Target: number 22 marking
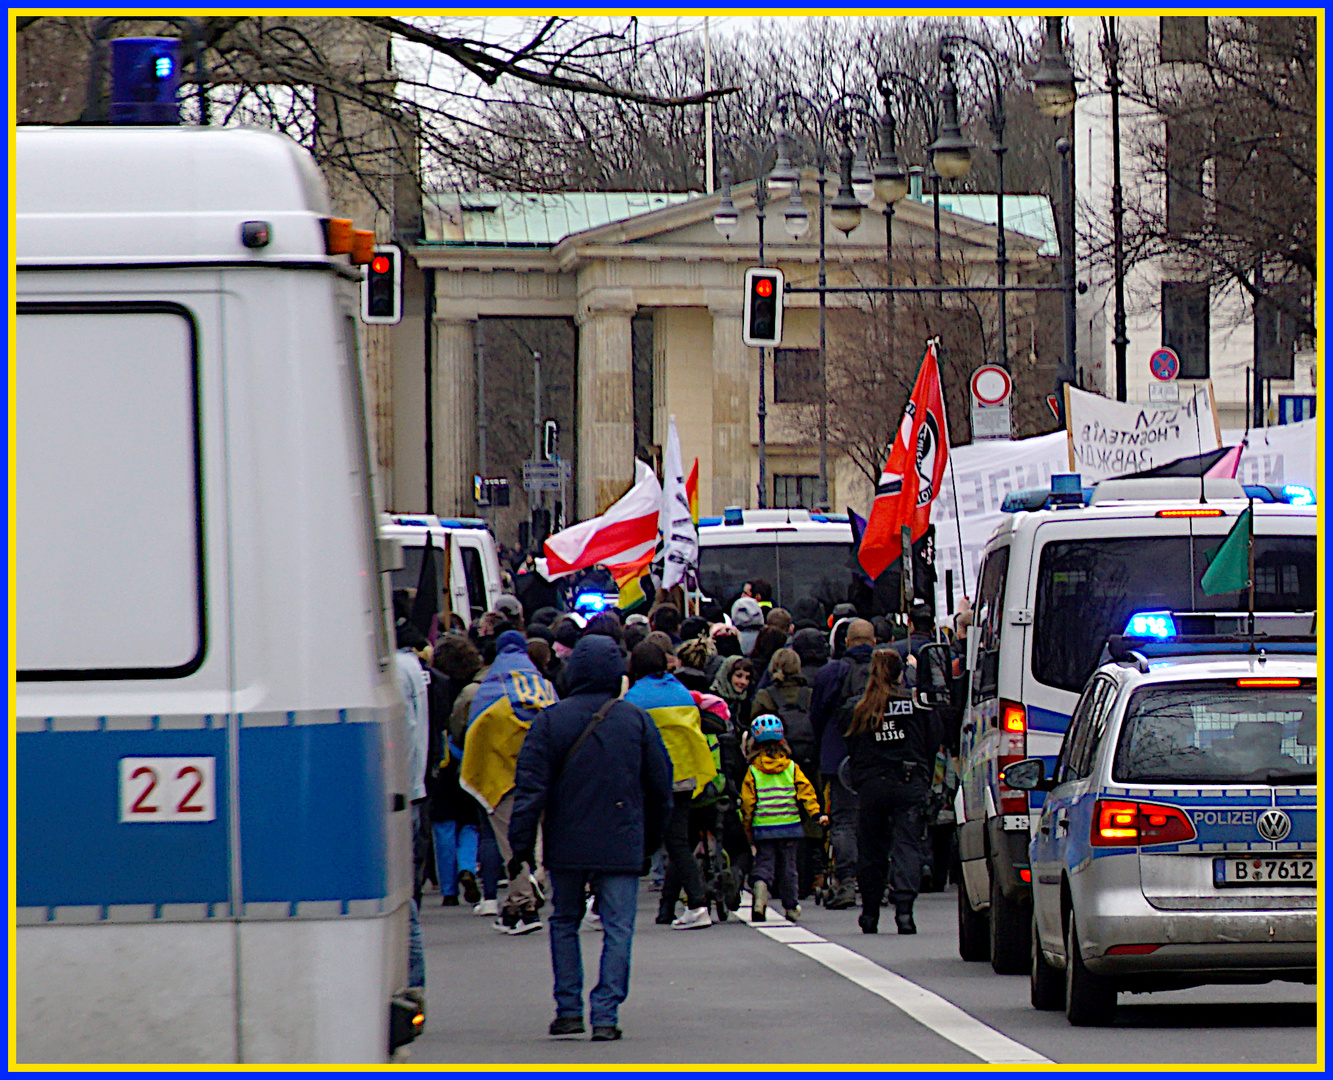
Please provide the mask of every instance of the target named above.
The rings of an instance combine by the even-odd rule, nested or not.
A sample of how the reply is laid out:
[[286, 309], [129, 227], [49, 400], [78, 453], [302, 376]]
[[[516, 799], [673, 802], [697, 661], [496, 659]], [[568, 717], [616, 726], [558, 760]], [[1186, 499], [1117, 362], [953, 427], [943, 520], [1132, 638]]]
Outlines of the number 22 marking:
[[156, 771], [148, 766], [142, 766], [132, 771], [131, 780], [135, 780], [142, 776], [147, 775], [150, 779], [149, 784], [130, 807], [132, 813], [158, 813], [158, 807], [151, 805], [144, 805], [144, 801], [155, 790], [158, 780]]

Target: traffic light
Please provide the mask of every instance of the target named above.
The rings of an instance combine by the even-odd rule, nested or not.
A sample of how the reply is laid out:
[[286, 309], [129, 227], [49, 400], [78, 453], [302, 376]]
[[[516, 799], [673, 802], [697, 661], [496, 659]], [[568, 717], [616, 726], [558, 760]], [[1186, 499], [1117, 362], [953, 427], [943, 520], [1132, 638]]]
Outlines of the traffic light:
[[112, 89], [108, 118], [112, 124], [178, 124], [180, 120], [177, 94], [180, 83], [180, 40], [171, 38], [133, 37], [112, 40]]
[[402, 251], [396, 244], [376, 245], [361, 287], [361, 319], [368, 324], [397, 324], [402, 318]]
[[780, 345], [782, 336], [784, 275], [780, 270], [767, 268], [748, 268], [745, 275], [745, 295], [742, 330], [744, 343], [750, 346], [767, 347]]

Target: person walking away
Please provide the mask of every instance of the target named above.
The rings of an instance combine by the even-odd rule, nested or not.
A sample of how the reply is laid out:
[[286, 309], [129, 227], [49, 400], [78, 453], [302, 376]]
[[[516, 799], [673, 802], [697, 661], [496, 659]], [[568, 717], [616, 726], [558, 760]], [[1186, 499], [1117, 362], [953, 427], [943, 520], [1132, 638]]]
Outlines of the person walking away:
[[764, 628], [764, 614], [757, 600], [748, 595], [742, 595], [731, 606], [731, 619], [739, 637], [742, 654], [749, 655], [753, 649], [760, 630]]
[[814, 789], [800, 768], [790, 757], [790, 748], [785, 741], [782, 721], [774, 714], [762, 714], [752, 721], [750, 732], [755, 749], [741, 791], [742, 820], [754, 846], [754, 863], [752, 873], [752, 921], [765, 921], [769, 893], [775, 891], [782, 901], [787, 920], [794, 922], [800, 917], [796, 863], [797, 845], [804, 836], [799, 809], [801, 805], [821, 825], [828, 825], [828, 817], [821, 812]]
[[842, 734], [850, 720], [851, 710], [860, 699], [868, 682], [870, 661], [875, 641], [873, 626], [864, 619], [851, 619], [847, 625], [847, 648], [842, 657], [829, 662], [819, 672], [812, 687], [811, 720], [820, 745], [819, 770], [826, 789], [826, 803], [831, 821], [830, 840], [833, 851], [833, 883], [825, 906], [836, 910], [854, 907], [856, 900], [857, 835], [857, 793], [840, 778], [839, 767], [847, 754]]
[[483, 666], [482, 656], [463, 634], [447, 633], [438, 637], [434, 648], [430, 685], [431, 758], [433, 762], [429, 785], [430, 796], [429, 807], [438, 881], [444, 906], [458, 906], [460, 888], [467, 903], [477, 905], [482, 898], [477, 881], [479, 839], [477, 802], [459, 788], [458, 777], [462, 754], [462, 729], [452, 738], [448, 722], [457, 698]]
[[[514, 779], [519, 752], [530, 725], [540, 711], [558, 700], [553, 686], [540, 673], [527, 655], [526, 639], [519, 631], [507, 630], [496, 640], [496, 655], [470, 706], [459, 784], [481, 803], [486, 812], [504, 863], [513, 860], [508, 837], [514, 798]], [[512, 934], [523, 934], [543, 928], [536, 912], [542, 901], [534, 876], [526, 871], [510, 875], [506, 896], [494, 929]]]
[[[630, 659], [631, 686], [624, 699], [645, 709], [656, 723], [673, 765], [673, 810], [664, 836], [668, 865], [657, 921], [681, 930], [706, 928], [711, 924], [703, 878], [689, 839], [691, 803], [718, 774], [712, 753], [702, 731], [698, 709], [689, 691], [667, 671], [667, 654], [652, 638], [637, 645]], [[686, 893], [686, 911], [678, 918], [674, 918], [674, 901], [670, 892], [672, 880], [680, 881]]]
[[913, 909], [920, 882], [925, 819], [935, 758], [943, 737], [943, 725], [932, 710], [919, 709], [903, 686], [903, 660], [894, 649], [882, 649], [873, 654], [866, 690], [853, 710], [851, 723], [846, 732], [852, 784], [860, 799], [858, 846], [862, 910], [858, 925], [865, 934], [877, 934], [880, 907], [890, 863], [889, 897], [895, 908], [895, 920], [899, 934], [916, 934]]
[[423, 847], [421, 836], [427, 792], [425, 780], [429, 741], [429, 696], [427, 676], [422, 666], [418, 650], [429, 648], [424, 635], [405, 617], [396, 621], [396, 648], [394, 658], [398, 686], [406, 705], [406, 771], [410, 802], [412, 806], [413, 894], [409, 899], [408, 991], [424, 1013], [425, 997], [424, 946], [419, 922], [420, 886], [421, 877], [417, 865]]
[[[772, 713], [783, 721], [784, 737], [792, 758], [819, 793], [818, 748], [810, 715], [812, 691], [804, 678], [800, 656], [791, 648], [783, 648], [776, 651], [770, 661], [768, 672], [770, 683], [757, 692], [754, 702], [755, 714]], [[798, 846], [797, 863], [798, 867], [799, 897], [803, 899], [811, 894], [815, 875], [816, 852], [823, 846], [823, 830], [812, 821], [803, 822], [805, 836]]]
[[594, 890], [603, 933], [599, 980], [588, 996], [593, 1041], [619, 1040], [618, 1009], [628, 994], [639, 876], [646, 851], [659, 844], [672, 804], [671, 763], [657, 726], [644, 710], [619, 698], [625, 664], [613, 639], [595, 634], [580, 641], [568, 658], [568, 697], [537, 715], [519, 752], [509, 833], [511, 878], [534, 861], [538, 824], [543, 821], [543, 861], [553, 890], [550, 941], [556, 1015], [548, 1031], [553, 1037], [583, 1034], [583, 975], [579, 929], [584, 913], [585, 887]]

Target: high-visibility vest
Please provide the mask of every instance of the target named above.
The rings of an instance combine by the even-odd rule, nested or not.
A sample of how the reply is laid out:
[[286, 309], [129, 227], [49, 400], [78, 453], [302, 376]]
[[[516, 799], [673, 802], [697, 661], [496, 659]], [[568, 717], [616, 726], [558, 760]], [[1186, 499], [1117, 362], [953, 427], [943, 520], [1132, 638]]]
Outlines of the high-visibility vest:
[[790, 825], [799, 825], [800, 817], [795, 785], [795, 763], [789, 760], [784, 770], [775, 774], [766, 773], [752, 765], [751, 770], [755, 782], [756, 800], [753, 822], [754, 829]]

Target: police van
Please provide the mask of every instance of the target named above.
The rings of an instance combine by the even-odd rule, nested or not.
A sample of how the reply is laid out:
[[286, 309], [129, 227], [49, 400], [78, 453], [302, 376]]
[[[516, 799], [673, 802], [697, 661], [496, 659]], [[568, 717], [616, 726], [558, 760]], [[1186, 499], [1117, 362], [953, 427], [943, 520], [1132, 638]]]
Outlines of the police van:
[[382, 1063], [412, 1032], [416, 1009], [406, 997], [411, 858], [403, 705], [394, 680], [386, 582], [378, 572], [374, 483], [365, 424], [351, 223], [332, 219], [326, 185], [312, 157], [289, 138], [256, 130], [195, 127], [21, 128], [16, 132], [15, 585], [15, 1055], [20, 1063]]
[[[1193, 633], [1223, 633], [1237, 630], [1248, 598], [1242, 592], [1207, 597], [1199, 584], [1209, 560], [1248, 503], [1239, 484], [1229, 479], [1161, 478], [1105, 480], [1088, 492], [1077, 475], [1052, 477], [1052, 490], [1006, 500], [1007, 513], [985, 547], [967, 652], [967, 704], [960, 733], [959, 786], [955, 801], [962, 880], [958, 893], [959, 952], [965, 960], [990, 960], [997, 973], [1024, 973], [1030, 962], [1031, 878], [1028, 847], [1042, 795], [1009, 787], [1000, 779], [1003, 768], [1026, 757], [1054, 760], [1074, 709], [1110, 635], [1120, 633], [1133, 613], [1144, 610], [1174, 610]], [[1255, 502], [1254, 511], [1257, 629], [1269, 633], [1310, 633], [1317, 602], [1317, 507]]]
[[699, 519], [699, 581], [702, 592], [729, 610], [747, 581], [762, 579], [773, 585], [773, 605], [792, 609], [798, 600], [817, 599], [827, 612], [848, 599], [849, 587], [863, 578], [850, 549], [854, 538], [846, 515], [815, 513], [802, 509], [745, 510], [728, 507], [723, 516]]
[[1313, 635], [1195, 635], [1178, 633], [1175, 612], [1135, 614], [1082, 694], [1049, 777], [1043, 759], [1031, 758], [1005, 769], [1009, 787], [1047, 793], [1030, 847], [1034, 899], [1031, 1001], [1037, 1009], [1061, 1009], [1075, 1026], [1112, 1023], [1119, 993], [1176, 989], [1209, 983], [1260, 983], [1275, 980], [1315, 983], [1318, 951], [1318, 764], [1317, 641]]
[[419, 582], [428, 536], [434, 552], [436, 581], [439, 592], [435, 610], [458, 615], [466, 629], [473, 620], [494, 607], [503, 591], [501, 569], [493, 535], [482, 518], [441, 518], [435, 515], [391, 513], [380, 515], [379, 536], [401, 550], [401, 566], [396, 563], [391, 572], [393, 589], [415, 590]]

